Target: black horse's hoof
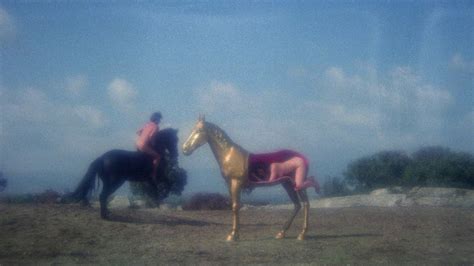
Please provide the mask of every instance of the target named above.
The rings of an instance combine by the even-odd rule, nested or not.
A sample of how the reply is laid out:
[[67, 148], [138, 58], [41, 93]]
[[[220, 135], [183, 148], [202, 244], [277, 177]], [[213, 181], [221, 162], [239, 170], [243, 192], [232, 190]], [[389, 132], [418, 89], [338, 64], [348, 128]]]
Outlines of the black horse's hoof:
[[101, 212], [101, 218], [104, 220], [110, 220], [110, 216], [108, 212]]

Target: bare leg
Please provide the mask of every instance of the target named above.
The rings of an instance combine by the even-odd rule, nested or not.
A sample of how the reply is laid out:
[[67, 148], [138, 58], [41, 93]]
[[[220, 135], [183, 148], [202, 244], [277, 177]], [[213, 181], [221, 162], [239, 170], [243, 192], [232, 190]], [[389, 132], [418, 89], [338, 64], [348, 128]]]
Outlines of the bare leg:
[[287, 192], [290, 198], [294, 205], [294, 208], [292, 213], [290, 217], [285, 224], [280, 232], [277, 233], [276, 238], [277, 239], [283, 239], [285, 236], [286, 231], [288, 230], [297, 214], [301, 208], [300, 200], [296, 191], [294, 190], [293, 185], [291, 181], [287, 181], [281, 184], [283, 185], [283, 186]]
[[304, 240], [305, 238], [306, 232], [307, 234], [309, 215], [309, 209], [310, 207], [307, 195], [305, 189], [302, 189], [298, 191], [298, 194], [300, 198], [303, 203], [304, 209], [304, 216], [303, 227], [301, 232], [298, 236], [297, 239], [300, 240]]
[[270, 173], [269, 182], [271, 182], [278, 178], [280, 174], [279, 171], [280, 164], [278, 163], [274, 163], [270, 164]]
[[314, 187], [316, 193], [320, 193], [320, 187], [319, 183], [315, 180], [313, 176], [311, 176], [306, 178], [301, 186], [301, 187], [295, 189], [305, 189], [309, 187]]
[[303, 160], [299, 157], [294, 157], [282, 163], [272, 163], [270, 166], [270, 176], [269, 181], [272, 181], [285, 175], [290, 175], [294, 170], [295, 174], [295, 179], [296, 187], [298, 188], [302, 186], [303, 182], [306, 177], [307, 172], [305, 164]]
[[233, 225], [231, 233], [227, 236], [227, 241], [231, 241], [238, 240], [239, 238], [239, 226], [240, 228], [239, 221], [240, 223], [239, 216], [239, 211], [241, 203], [240, 204], [241, 185], [241, 181], [235, 178], [231, 179], [230, 187], [230, 191], [232, 203]]
[[295, 185], [296, 189], [301, 188], [305, 179], [307, 174], [307, 170], [303, 160], [300, 158], [298, 157], [296, 157], [292, 159], [292, 166], [295, 167]]
[[153, 157], [153, 161], [151, 177], [157, 185], [156, 175], [158, 166], [161, 160], [161, 155], [154, 150], [154, 149], [147, 145], [145, 145], [141, 147], [137, 147], [139, 151], [141, 151]]

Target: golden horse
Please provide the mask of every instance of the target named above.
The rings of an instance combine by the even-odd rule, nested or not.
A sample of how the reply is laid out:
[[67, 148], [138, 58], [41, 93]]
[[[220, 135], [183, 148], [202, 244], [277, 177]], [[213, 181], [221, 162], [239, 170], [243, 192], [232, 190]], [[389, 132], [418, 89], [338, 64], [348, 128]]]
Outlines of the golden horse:
[[[233, 225], [232, 230], [227, 237], [227, 241], [238, 240], [240, 227], [239, 224], [239, 210], [241, 206], [240, 196], [242, 188], [249, 185], [249, 157], [250, 153], [232, 141], [224, 131], [214, 124], [205, 121], [204, 117], [199, 117], [197, 122], [190, 135], [185, 142], [182, 147], [184, 155], [189, 155], [199, 147], [206, 143], [208, 143], [219, 165], [223, 177], [226, 181], [228, 185], [232, 203]], [[276, 184], [282, 184], [294, 204], [294, 209], [292, 214], [283, 227], [277, 234], [275, 238], [280, 239], [285, 238], [285, 234], [291, 225], [295, 217], [301, 208], [301, 202], [303, 203], [304, 211], [304, 215], [303, 228], [297, 238], [299, 240], [304, 240], [308, 227], [309, 202], [305, 189], [295, 191], [291, 180], [287, 178]]]

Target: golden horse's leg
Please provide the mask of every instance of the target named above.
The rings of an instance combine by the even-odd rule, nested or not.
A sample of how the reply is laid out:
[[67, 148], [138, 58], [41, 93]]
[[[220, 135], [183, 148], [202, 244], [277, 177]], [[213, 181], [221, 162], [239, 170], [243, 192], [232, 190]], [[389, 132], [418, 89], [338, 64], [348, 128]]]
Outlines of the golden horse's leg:
[[298, 194], [300, 198], [303, 203], [304, 209], [304, 216], [303, 227], [301, 232], [298, 236], [297, 239], [300, 240], [304, 240], [307, 232], [308, 227], [309, 213], [310, 206], [308, 198], [305, 189], [300, 189], [302, 190], [298, 191]]
[[281, 231], [278, 232], [275, 238], [278, 239], [283, 239], [285, 236], [286, 231], [288, 230], [297, 214], [301, 208], [300, 200], [297, 193], [294, 189], [292, 182], [284, 182], [282, 184], [289, 196], [294, 205], [294, 208], [292, 214], [283, 227]]
[[233, 226], [231, 232], [227, 237], [227, 241], [231, 241], [238, 240], [239, 238], [239, 227], [240, 229], [239, 220], [239, 210], [241, 205], [240, 200], [241, 190], [241, 186], [242, 182], [240, 180], [236, 179], [231, 179], [230, 187], [230, 191], [232, 203]]

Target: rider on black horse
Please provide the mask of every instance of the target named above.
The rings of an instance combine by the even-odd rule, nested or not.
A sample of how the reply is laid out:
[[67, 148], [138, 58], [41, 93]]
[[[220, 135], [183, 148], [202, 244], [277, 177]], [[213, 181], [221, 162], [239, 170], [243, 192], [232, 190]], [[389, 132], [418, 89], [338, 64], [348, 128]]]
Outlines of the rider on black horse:
[[136, 141], [136, 146], [138, 150], [145, 153], [149, 155], [153, 158], [152, 180], [157, 184], [156, 176], [157, 170], [159, 164], [161, 159], [161, 155], [154, 150], [152, 146], [151, 139], [152, 141], [154, 135], [159, 131], [159, 123], [161, 122], [162, 116], [160, 112], [154, 112], [151, 116], [149, 121], [139, 130], [137, 132], [138, 137]]

